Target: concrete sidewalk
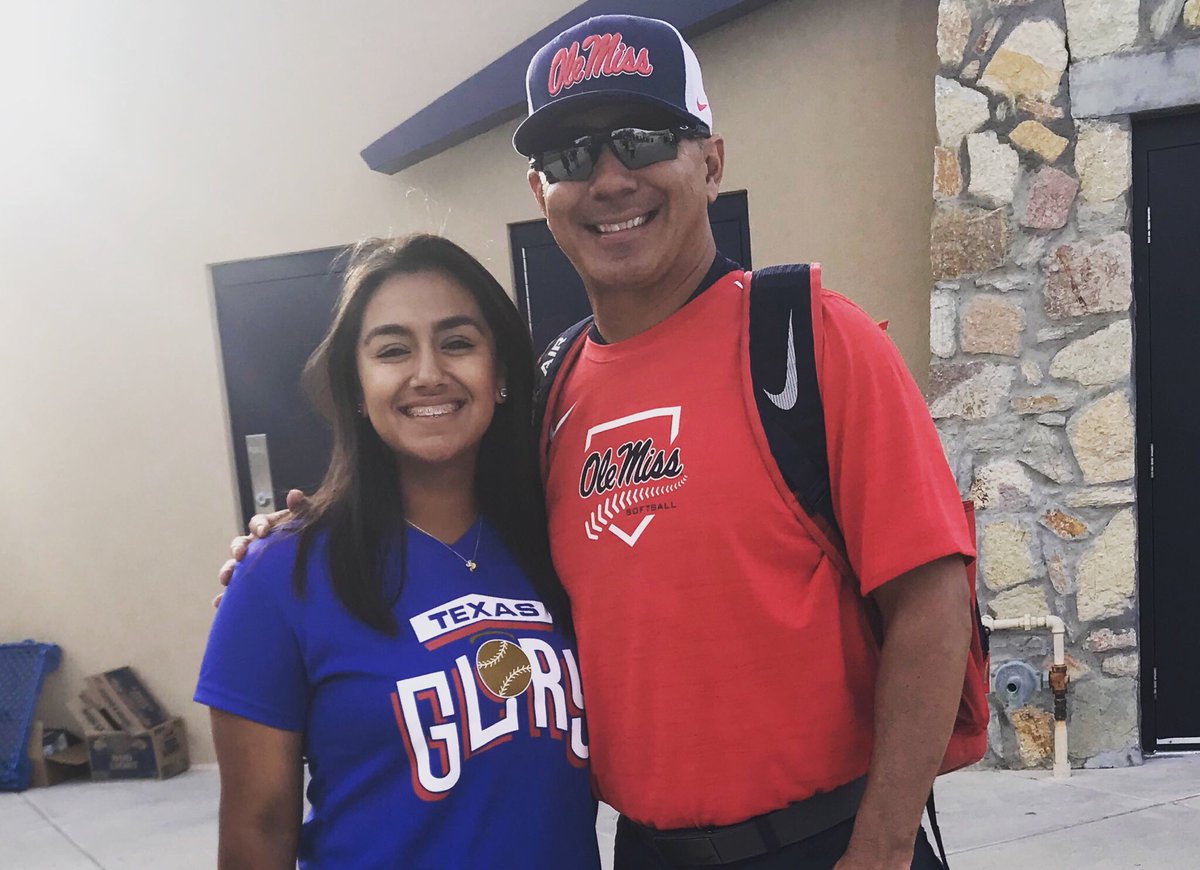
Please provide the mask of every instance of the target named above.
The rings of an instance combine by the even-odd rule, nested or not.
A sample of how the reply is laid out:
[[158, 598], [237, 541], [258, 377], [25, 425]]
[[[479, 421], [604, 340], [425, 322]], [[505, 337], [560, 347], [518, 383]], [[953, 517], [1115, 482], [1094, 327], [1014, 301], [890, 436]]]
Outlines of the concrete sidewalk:
[[1139, 767], [1110, 770], [1076, 770], [1069, 779], [1054, 780], [1048, 772], [961, 772], [941, 778], [936, 791], [939, 818], [953, 870], [990, 870], [1047, 867], [1098, 870], [1145, 867], [1149, 870], [1189, 870], [1200, 867], [1200, 755], [1155, 757]]
[[[1070, 779], [1054, 780], [1048, 773], [960, 772], [940, 779], [937, 790], [939, 816], [954, 870], [983, 870], [1045, 867], [1099, 870], [1142, 868], [1149, 870], [1186, 870], [1200, 867], [1200, 755], [1154, 758], [1141, 767], [1116, 770], [1076, 771]], [[79, 782], [16, 794], [0, 793], [0, 867], [4, 870], [201, 870], [215, 867], [218, 776], [214, 769], [201, 769], [164, 782], [95, 783]], [[614, 815], [605, 807], [597, 825], [603, 853], [609, 865]]]

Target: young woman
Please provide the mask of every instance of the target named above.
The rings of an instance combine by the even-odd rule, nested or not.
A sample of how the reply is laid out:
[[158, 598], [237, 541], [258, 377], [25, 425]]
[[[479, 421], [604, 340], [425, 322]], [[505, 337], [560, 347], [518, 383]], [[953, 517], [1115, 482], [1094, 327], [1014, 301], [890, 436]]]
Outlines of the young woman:
[[[285, 532], [255, 543], [235, 574], [214, 620], [195, 698], [210, 707], [221, 778], [219, 866], [228, 868], [328, 867], [335, 868], [596, 868], [598, 862], [578, 667], [571, 644], [567, 601], [550, 565], [531, 419], [533, 359], [527, 330], [501, 287], [476, 260], [446, 239], [425, 235], [360, 244], [348, 268], [333, 323], [306, 370], [307, 383], [333, 427], [334, 451], [324, 482]], [[310, 815], [301, 825], [303, 761], [308, 760]]]

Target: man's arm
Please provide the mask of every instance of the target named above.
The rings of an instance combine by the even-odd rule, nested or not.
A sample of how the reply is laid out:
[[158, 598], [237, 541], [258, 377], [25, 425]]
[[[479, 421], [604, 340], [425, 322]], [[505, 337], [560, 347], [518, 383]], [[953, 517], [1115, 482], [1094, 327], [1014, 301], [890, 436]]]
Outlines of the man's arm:
[[269, 727], [214, 708], [211, 712], [212, 731], [220, 769], [221, 786], [219, 816], [218, 867], [222, 870], [265, 870], [295, 867], [302, 813], [302, 734]]
[[969, 593], [962, 556], [954, 555], [923, 565], [879, 586], [872, 595], [882, 614], [884, 635], [875, 695], [874, 747], [867, 778], [867, 784], [848, 849], [834, 870], [907, 870], [911, 866], [915, 837], [921, 814], [949, 740], [960, 700], [971, 634]]

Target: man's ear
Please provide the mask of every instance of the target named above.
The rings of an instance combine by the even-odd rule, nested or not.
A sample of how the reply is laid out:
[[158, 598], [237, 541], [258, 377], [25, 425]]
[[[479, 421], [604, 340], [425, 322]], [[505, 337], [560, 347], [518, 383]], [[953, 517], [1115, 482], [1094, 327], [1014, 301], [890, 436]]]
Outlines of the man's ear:
[[719, 134], [714, 134], [706, 140], [702, 140], [706, 170], [706, 182], [709, 203], [712, 204], [717, 198], [720, 191], [720, 184], [723, 177], [724, 159], [724, 144], [723, 137]]
[[544, 217], [546, 216], [545, 199], [545, 186], [540, 172], [531, 167], [529, 168], [527, 175], [528, 182], [538, 204], [540, 210]]

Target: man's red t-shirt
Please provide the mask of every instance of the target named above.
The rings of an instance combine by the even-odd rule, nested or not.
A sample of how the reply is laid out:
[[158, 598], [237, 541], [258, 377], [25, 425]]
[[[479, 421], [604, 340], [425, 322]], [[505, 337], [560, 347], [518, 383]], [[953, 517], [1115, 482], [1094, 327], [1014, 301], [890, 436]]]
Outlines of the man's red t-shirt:
[[924, 402], [891, 341], [865, 313], [841, 296], [824, 291], [813, 306], [822, 323], [815, 355], [825, 415], [833, 503], [858, 583], [840, 574], [796, 519], [796, 506], [775, 487], [749, 379], [745, 274], [730, 272], [666, 320], [632, 339], [609, 345], [588, 339], [547, 414], [549, 438], [547, 493], [554, 561], [573, 602], [587, 704], [592, 768], [598, 796], [637, 822], [661, 829], [731, 824], [840, 785], [866, 773], [871, 750], [877, 650], [861, 596], [909, 570], [950, 554], [973, 555], [958, 493]]

